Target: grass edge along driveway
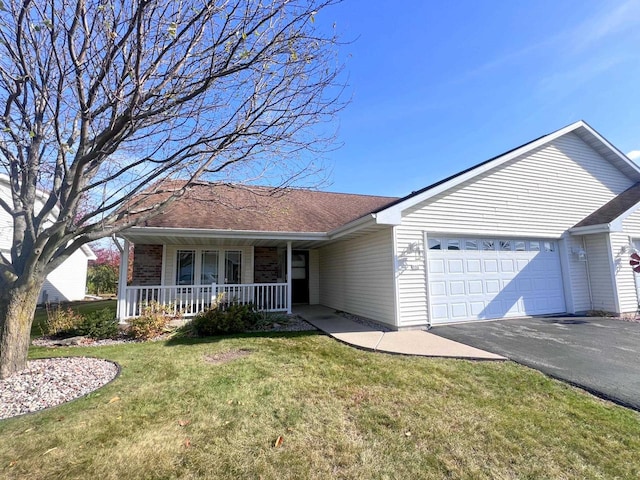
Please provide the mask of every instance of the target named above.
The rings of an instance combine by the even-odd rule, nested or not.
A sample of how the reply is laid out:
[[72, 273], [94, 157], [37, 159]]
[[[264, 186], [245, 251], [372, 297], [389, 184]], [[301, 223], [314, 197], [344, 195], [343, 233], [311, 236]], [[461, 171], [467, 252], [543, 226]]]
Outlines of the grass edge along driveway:
[[638, 413], [604, 401], [513, 362], [480, 362], [406, 357], [360, 351], [315, 333], [262, 334], [88, 348], [32, 349], [31, 356], [86, 355], [111, 359], [122, 365], [122, 374], [115, 382], [83, 399], [40, 413], [0, 422], [0, 478], [59, 478], [143, 479], [152, 478], [600, 478], [634, 478], [640, 476], [640, 425]]

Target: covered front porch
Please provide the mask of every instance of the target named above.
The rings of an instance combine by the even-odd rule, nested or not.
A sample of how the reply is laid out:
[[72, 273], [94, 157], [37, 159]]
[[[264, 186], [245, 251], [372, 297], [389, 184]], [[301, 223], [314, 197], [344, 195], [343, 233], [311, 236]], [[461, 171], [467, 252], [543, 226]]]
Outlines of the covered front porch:
[[291, 313], [293, 304], [319, 303], [318, 252], [312, 239], [262, 239], [185, 236], [149, 236], [147, 231], [145, 235], [126, 235], [121, 256], [118, 296], [118, 318], [123, 324], [128, 319], [142, 315], [149, 304], [159, 304], [170, 313], [188, 318], [206, 310], [216, 303], [230, 303], [253, 304], [259, 311]]

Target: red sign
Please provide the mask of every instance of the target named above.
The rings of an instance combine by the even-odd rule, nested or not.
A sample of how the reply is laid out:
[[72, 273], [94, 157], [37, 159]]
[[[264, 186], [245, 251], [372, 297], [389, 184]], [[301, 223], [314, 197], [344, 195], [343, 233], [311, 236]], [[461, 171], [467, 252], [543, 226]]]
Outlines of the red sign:
[[640, 256], [639, 254], [635, 252], [631, 254], [630, 262], [629, 262], [633, 269], [635, 273], [640, 273]]

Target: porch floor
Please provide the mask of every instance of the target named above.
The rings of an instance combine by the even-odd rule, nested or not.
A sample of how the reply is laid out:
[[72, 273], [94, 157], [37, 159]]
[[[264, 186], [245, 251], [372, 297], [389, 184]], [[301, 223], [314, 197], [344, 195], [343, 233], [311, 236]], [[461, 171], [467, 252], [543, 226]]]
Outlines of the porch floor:
[[293, 307], [293, 313], [299, 315], [306, 321], [325, 333], [342, 342], [363, 349], [381, 352], [419, 356], [457, 358], [485, 360], [507, 360], [504, 357], [460, 343], [446, 339], [422, 330], [411, 330], [384, 332], [347, 319], [335, 313], [334, 309], [318, 305], [298, 305]]

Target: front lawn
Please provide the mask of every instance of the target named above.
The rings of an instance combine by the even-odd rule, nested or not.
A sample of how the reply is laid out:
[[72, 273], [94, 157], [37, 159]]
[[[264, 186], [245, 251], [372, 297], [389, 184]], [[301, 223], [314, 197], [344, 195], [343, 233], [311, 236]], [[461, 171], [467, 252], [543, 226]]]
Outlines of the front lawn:
[[[87, 355], [117, 360], [123, 368], [121, 376], [113, 383], [83, 399], [44, 412], [0, 422], [0, 478], [52, 479], [251, 478], [279, 479], [376, 478], [634, 478], [640, 476], [640, 414], [601, 400], [512, 362], [496, 363], [402, 357], [356, 350], [322, 335], [310, 333], [286, 333], [85, 348], [48, 350], [34, 347], [30, 356]], [[283, 444], [274, 446], [279, 436]]]

